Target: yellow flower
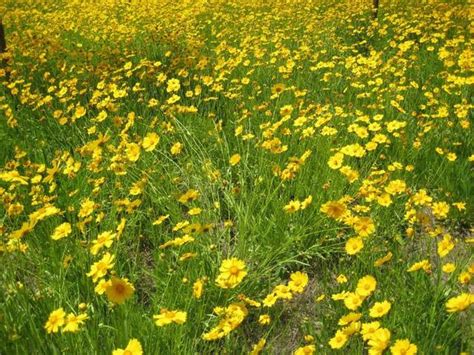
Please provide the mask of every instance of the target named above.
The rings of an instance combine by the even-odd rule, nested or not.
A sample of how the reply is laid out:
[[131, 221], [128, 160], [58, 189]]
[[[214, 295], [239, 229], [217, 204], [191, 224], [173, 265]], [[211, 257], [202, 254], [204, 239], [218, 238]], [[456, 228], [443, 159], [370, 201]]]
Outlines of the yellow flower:
[[389, 330], [385, 328], [379, 328], [372, 334], [368, 342], [369, 347], [370, 346], [373, 353], [380, 354], [388, 347], [390, 340], [391, 335]]
[[125, 228], [126, 224], [126, 220], [125, 218], [121, 218], [120, 222], [116, 229], [116, 234], [117, 232], [116, 238], [119, 239], [123, 232]]
[[56, 227], [51, 237], [54, 240], [58, 240], [68, 236], [71, 232], [72, 231], [71, 224], [67, 222], [65, 222]]
[[302, 293], [308, 283], [308, 275], [305, 273], [299, 272], [292, 273], [290, 276], [290, 280], [288, 284], [289, 289], [293, 292], [298, 293]]
[[402, 180], [393, 180], [385, 187], [385, 191], [391, 195], [399, 194], [404, 192], [406, 189], [406, 183]]
[[342, 329], [342, 330], [348, 337], [360, 331], [361, 324], [362, 323], [358, 321], [350, 323], [348, 326], [347, 326]]
[[278, 83], [274, 85], [273, 85], [271, 89], [272, 94], [274, 95], [278, 95], [285, 90], [285, 85], [282, 83]]
[[463, 311], [469, 307], [473, 302], [474, 304], [474, 294], [463, 293], [458, 296], [450, 298], [446, 303], [445, 305], [448, 312], [450, 313]]
[[33, 226], [38, 222], [48, 217], [59, 213], [60, 211], [61, 210], [56, 207], [51, 205], [47, 205], [43, 207], [34, 212], [29, 215], [30, 222]]
[[175, 92], [179, 90], [181, 86], [180, 87], [180, 82], [178, 79], [172, 78], [167, 81], [167, 91], [168, 93]]
[[76, 109], [74, 115], [74, 119], [77, 119], [83, 117], [86, 113], [86, 109], [82, 106], [79, 105]]
[[471, 279], [471, 276], [469, 272], [463, 272], [458, 276], [458, 280], [461, 284], [465, 284], [464, 285], [469, 283]]
[[347, 179], [351, 184], [356, 181], [357, 181], [359, 177], [359, 173], [355, 170], [354, 170], [347, 166], [344, 166], [340, 168], [340, 172], [344, 175], [345, 175]]
[[15, 182], [19, 183], [23, 185], [28, 185], [28, 177], [22, 176], [20, 174], [17, 170], [13, 170], [13, 171], [4, 172], [0, 172], [0, 180], [2, 180], [6, 182]]
[[391, 260], [393, 256], [392, 252], [389, 251], [386, 255], [378, 259], [374, 262], [374, 266], [377, 267], [379, 267]]
[[332, 349], [339, 349], [343, 347], [347, 341], [348, 340], [348, 336], [343, 332], [344, 331], [338, 330], [334, 336], [334, 337], [330, 339], [329, 344]]
[[289, 287], [285, 285], [278, 285], [274, 288], [274, 292], [277, 298], [286, 299], [291, 299], [293, 298], [293, 294], [291, 292]]
[[278, 298], [274, 293], [270, 293], [264, 298], [262, 302], [265, 307], [271, 307], [275, 304], [278, 299]]
[[294, 351], [294, 355], [310, 355], [314, 353], [316, 348], [315, 349], [315, 345], [306, 345], [308, 346], [301, 347], [297, 349]]
[[131, 339], [125, 349], [117, 349], [112, 352], [112, 355], [142, 355], [143, 353], [142, 347], [140, 343], [137, 339]]
[[301, 202], [301, 209], [305, 209], [311, 204], [313, 199], [311, 195], [308, 196], [308, 197]]
[[101, 113], [100, 111], [98, 115], [94, 120], [94, 121], [99, 122], [100, 122], [104, 121], [107, 117], [108, 115], [106, 111], [101, 111]]
[[338, 130], [332, 127], [326, 126], [325, 125], [321, 131], [321, 135], [324, 136], [329, 136], [337, 134]]
[[262, 315], [260, 315], [259, 320], [258, 319], [259, 324], [263, 325], [267, 325], [270, 324], [271, 320], [271, 319], [270, 315], [266, 314]]
[[422, 189], [420, 190], [412, 196], [412, 200], [415, 205], [424, 205], [429, 204], [432, 200], [432, 199], [427, 193], [425, 189]]
[[439, 256], [442, 258], [449, 254], [449, 252], [453, 249], [455, 245], [450, 234], [445, 234], [442, 240], [438, 242], [438, 246], [437, 251]]
[[193, 189], [190, 189], [185, 193], [180, 196], [178, 200], [180, 203], [185, 204], [190, 202], [196, 200], [199, 196], [200, 195], [198, 191]]
[[[7, 214], [10, 216], [15, 216], [20, 214], [24, 210], [24, 206], [22, 204], [18, 203], [15, 203], [8, 206], [7, 210]], [[32, 181], [33, 184], [33, 178], [31, 181]]]
[[254, 307], [259, 308], [261, 307], [261, 303], [257, 301], [247, 297], [243, 294], [240, 294], [238, 297], [239, 299], [249, 305]]
[[133, 285], [125, 278], [123, 279], [115, 277], [112, 277], [110, 284], [108, 284], [105, 290], [105, 294], [110, 301], [117, 304], [122, 304], [133, 295], [135, 289]]
[[183, 254], [179, 257], [179, 261], [185, 261], [193, 258], [197, 256], [199, 254], [195, 253], [188, 252]]
[[188, 243], [192, 242], [196, 239], [189, 235], [185, 235], [182, 237], [178, 237], [164, 243], [159, 246], [160, 249], [164, 249], [171, 246], [181, 246]]
[[360, 313], [352, 312], [340, 318], [337, 325], [344, 326], [353, 322], [359, 321], [358, 320], [361, 318], [362, 314]]
[[360, 295], [365, 297], [369, 296], [373, 293], [376, 288], [376, 283], [377, 285], [376, 279], [372, 276], [371, 275], [367, 275], [360, 279], [359, 279], [356, 290], [355, 292]]
[[167, 103], [170, 104], [170, 105], [175, 103], [179, 101], [182, 98], [178, 95], [174, 94], [172, 96], [168, 98]]
[[466, 203], [462, 202], [457, 202], [452, 204], [460, 211], [462, 211], [466, 209]]
[[322, 294], [316, 297], [315, 298], [315, 302], [320, 302], [324, 300], [326, 296], [324, 295], [326, 294]]
[[362, 237], [364, 237], [374, 233], [375, 229], [375, 225], [370, 217], [358, 217], [355, 222], [353, 226], [356, 233]]
[[62, 264], [64, 268], [68, 268], [70, 264], [74, 258], [70, 255], [66, 255], [63, 260]]
[[361, 251], [363, 247], [364, 246], [362, 238], [358, 237], [354, 237], [349, 239], [348, 239], [345, 246], [346, 253], [349, 255], [354, 255]]
[[218, 307], [214, 308], [214, 312], [221, 318], [217, 326], [213, 328], [208, 332], [202, 335], [203, 339], [208, 341], [215, 340], [219, 339], [225, 336], [238, 327], [243, 321], [246, 317], [248, 313], [247, 309], [243, 303], [233, 303], [226, 307]]
[[112, 283], [111, 280], [100, 279], [94, 289], [95, 292], [100, 295], [104, 294], [106, 290], [111, 284]]
[[90, 248], [92, 256], [93, 255], [97, 255], [101, 248], [105, 247], [110, 248], [116, 236], [116, 234], [110, 231], [106, 231], [98, 235], [97, 239], [93, 241], [93, 244], [91, 248]]
[[369, 311], [369, 313], [370, 317], [375, 318], [379, 318], [383, 316], [389, 312], [391, 308], [391, 303], [387, 301], [384, 301], [380, 302], [376, 302]]
[[157, 133], [153, 132], [149, 132], [144, 138], [142, 144], [143, 149], [148, 152], [153, 151], [159, 142], [160, 140], [160, 138]]
[[370, 339], [377, 329], [379, 329], [381, 325], [380, 322], [376, 321], [368, 323], [363, 323], [361, 327], [361, 334], [364, 341], [366, 341]]
[[346, 212], [347, 211], [347, 207], [343, 204], [337, 201], [329, 201], [321, 206], [320, 210], [327, 215], [332, 218], [336, 219], [336, 220], [341, 218]]
[[90, 272], [86, 274], [87, 276], [92, 277], [94, 284], [100, 278], [104, 277], [107, 273], [109, 269], [110, 269], [114, 266], [114, 262], [115, 256], [110, 254], [111, 253], [107, 253], [106, 252], [100, 261], [94, 263], [91, 267]]
[[338, 169], [342, 166], [344, 157], [344, 154], [343, 154], [339, 152], [329, 158], [328, 165], [331, 169]]
[[95, 208], [95, 202], [87, 198], [83, 201], [82, 201], [80, 210], [78, 215], [80, 218], [84, 218], [87, 217], [92, 214]]
[[189, 215], [193, 216], [195, 215], [199, 215], [202, 211], [202, 209], [197, 207], [195, 208], [191, 208], [188, 212]]
[[49, 335], [49, 333], [55, 333], [59, 331], [59, 327], [61, 327], [65, 322], [65, 318], [66, 314], [63, 309], [64, 308], [59, 308], [51, 313], [44, 327]]
[[152, 223], [154, 225], [161, 225], [165, 220], [169, 218], [169, 215], [165, 215], [161, 216]]
[[418, 270], [422, 269], [426, 272], [430, 272], [431, 270], [431, 265], [427, 259], [425, 259], [423, 260], [415, 263], [409, 267], [407, 271], [410, 272], [418, 271]]
[[341, 153], [348, 156], [362, 158], [366, 153], [365, 149], [359, 144], [357, 143], [355, 144], [353, 144], [345, 146], [341, 148]]
[[159, 102], [157, 99], [153, 98], [152, 98], [148, 100], [148, 105], [146, 105], [150, 108], [158, 106]]
[[451, 152], [446, 155], [446, 156], [448, 160], [452, 162], [456, 160], [457, 159], [457, 155], [453, 152]]
[[413, 355], [417, 354], [417, 347], [416, 345], [411, 343], [408, 339], [404, 339], [400, 340], [396, 340], [393, 346], [390, 347], [390, 350], [393, 355]]
[[348, 281], [347, 277], [343, 274], [339, 274], [341, 275], [338, 275], [336, 279], [337, 283], [342, 284], [347, 282]]
[[216, 281], [219, 287], [227, 289], [236, 287], [243, 279], [247, 274], [246, 267], [244, 261], [238, 259], [234, 257], [234, 258], [223, 260], [220, 267], [220, 273], [217, 278]]
[[296, 200], [295, 201], [291, 200], [288, 204], [283, 207], [283, 210], [288, 213], [292, 213], [297, 211], [301, 208], [301, 204], [300, 201]]
[[377, 198], [377, 202], [382, 206], [387, 207], [392, 204], [392, 199], [390, 195], [387, 193], [383, 193]]
[[229, 160], [230, 165], [234, 166], [238, 164], [240, 162], [241, 158], [242, 157], [238, 154], [234, 154], [234, 156], [233, 154]]
[[182, 230], [182, 229], [190, 224], [189, 221], [181, 221], [183, 222], [179, 222], [173, 227], [172, 231], [176, 232], [177, 231]]
[[138, 144], [134, 143], [128, 143], [126, 146], [125, 152], [127, 159], [131, 162], [135, 162], [139, 159], [140, 153], [140, 147]]
[[193, 296], [194, 298], [199, 299], [202, 297], [204, 282], [204, 280], [200, 278], [201, 279], [196, 280], [194, 284], [193, 285]]
[[280, 108], [280, 114], [283, 116], [291, 115], [291, 114], [293, 111], [293, 107], [290, 105], [285, 105]]
[[153, 318], [155, 322], [156, 325], [161, 327], [172, 323], [181, 324], [185, 323], [187, 319], [187, 313], [182, 311], [175, 310], [171, 311], [166, 309], [161, 309], [159, 315], [154, 315]]
[[432, 204], [432, 211], [434, 216], [439, 219], [443, 219], [446, 218], [450, 209], [449, 205], [445, 202], [437, 202]]
[[362, 304], [365, 299], [365, 297], [360, 295], [353, 292], [349, 292], [344, 299], [344, 305], [350, 310], [355, 310], [359, 308]]
[[447, 263], [442, 266], [442, 271], [446, 273], [451, 273], [455, 271], [456, 267], [456, 265], [452, 263]]
[[260, 353], [263, 349], [266, 343], [266, 341], [263, 337], [262, 339], [260, 339], [258, 343], [253, 345], [252, 349], [249, 354], [250, 355], [256, 355], [260, 354]]
[[79, 326], [83, 324], [85, 320], [89, 319], [88, 318], [88, 315], [84, 313], [84, 314], [75, 315], [72, 313], [67, 316], [63, 330], [63, 332], [71, 332], [75, 333], [79, 330]]

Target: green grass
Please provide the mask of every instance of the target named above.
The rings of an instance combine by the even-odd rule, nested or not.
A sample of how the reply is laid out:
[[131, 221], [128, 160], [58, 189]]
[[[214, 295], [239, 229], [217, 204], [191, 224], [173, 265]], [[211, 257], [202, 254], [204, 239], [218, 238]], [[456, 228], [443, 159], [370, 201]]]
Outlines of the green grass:
[[[460, 60], [472, 54], [467, 1], [382, 2], [378, 20], [371, 20], [370, 1], [253, 2], [244, 0], [218, 1], [212, 4], [154, 1], [109, 2], [104, 0], [80, 2], [19, 0], [0, 4], [11, 56], [6, 76], [0, 76], [0, 173], [16, 170], [29, 180], [39, 174], [44, 179], [55, 164], [61, 166], [51, 182], [19, 184], [0, 179], [0, 261], [2, 265], [0, 296], [0, 353], [77, 354], [110, 353], [137, 337], [147, 354], [246, 353], [263, 337], [267, 342], [263, 353], [293, 353], [311, 334], [318, 353], [364, 353], [369, 346], [355, 333], [342, 350], [331, 349], [328, 343], [339, 328], [338, 319], [349, 312], [341, 301], [331, 300], [331, 294], [355, 290], [359, 278], [373, 274], [378, 288], [359, 308], [362, 323], [372, 321], [368, 314], [373, 302], [389, 300], [393, 307], [379, 322], [391, 332], [391, 347], [397, 339], [408, 339], [424, 354], [472, 353], [471, 312], [447, 313], [444, 303], [452, 297], [471, 290], [472, 283], [459, 283], [459, 274], [472, 271], [472, 127], [472, 86], [452, 79], [472, 77], [472, 59], [465, 65]], [[205, 341], [201, 337], [219, 322], [212, 309], [238, 302], [241, 294], [261, 302], [276, 285], [287, 283], [292, 272], [307, 272], [310, 280], [303, 293], [269, 308], [248, 306], [249, 313], [241, 325], [219, 341]], [[134, 297], [117, 306], [93, 291], [95, 286], [86, 274], [103, 253], [93, 257], [88, 248], [101, 232], [115, 230], [123, 217], [127, 220], [125, 230], [107, 251], [117, 256], [113, 272], [135, 285]], [[358, 255], [347, 255], [344, 248], [347, 239], [357, 235], [352, 226], [321, 213], [321, 205], [348, 196], [347, 208], [356, 216], [370, 216], [377, 228]], [[358, 172], [359, 178], [351, 184], [341, 172], [328, 168], [328, 158], [345, 146], [356, 143], [364, 146], [381, 132], [388, 140], [359, 158], [344, 156], [344, 164]], [[77, 314], [79, 303], [85, 303], [89, 318], [77, 333], [46, 333], [44, 326], [51, 312], [60, 307]], [[235, 289], [220, 289], [215, 282], [222, 260], [233, 257], [244, 260], [249, 273]], [[49, 202], [62, 211], [41, 221], [20, 240], [29, 248], [24, 253], [7, 247], [13, 233], [37, 210]], [[404, 180], [408, 188], [386, 208], [365, 193], [363, 187], [371, 183], [378, 195], [394, 179]], [[192, 232], [195, 242], [160, 250], [160, 245], [185, 233], [171, 230], [182, 221], [212, 226], [207, 232]], [[161, 141], [151, 153], [142, 150], [136, 163], [125, 162], [124, 143], [140, 143], [149, 131], [158, 133]], [[152, 318], [163, 308], [187, 311], [187, 323], [156, 327]], [[425, 215], [410, 221], [404, 215], [412, 209], [413, 194], [425, 188], [434, 201], [415, 209]], [[165, 104], [171, 95], [157, 78], [161, 74], [181, 80], [177, 104]], [[308, 151], [312, 153], [291, 179], [285, 180], [277, 172]], [[92, 219], [81, 232], [80, 204], [87, 197], [97, 203]], [[437, 255], [437, 244], [444, 233], [451, 233], [457, 245], [444, 259]], [[84, 147], [105, 134], [108, 138], [97, 163]], [[313, 201], [307, 209], [287, 214], [283, 208], [291, 199], [303, 200], [311, 194]], [[57, 225], [69, 221], [74, 228], [70, 236], [54, 242], [50, 237]], [[433, 203], [444, 201], [451, 205], [447, 218], [434, 218]], [[288, 150], [276, 153], [262, 147], [262, 142], [277, 137]], [[208, 277], [201, 300], [192, 297], [192, 284], [201, 277]], [[433, 271], [406, 272], [413, 263], [428, 258]], [[189, 189], [199, 190], [200, 198], [185, 205], [176, 200]], [[63, 170], [69, 156], [82, 166], [69, 177]], [[130, 195], [130, 187], [144, 177], [147, 181], [140, 195]], [[138, 208], [128, 211], [116, 204], [121, 200], [140, 201]], [[395, 133], [387, 131], [387, 123], [396, 119], [407, 124]], [[390, 250], [393, 259], [379, 268], [373, 263]], [[71, 121], [78, 104], [88, 109], [84, 117]], [[444, 263], [454, 262], [457, 270], [452, 275], [441, 271]], [[258, 316], [268, 313], [273, 321], [267, 326], [258, 325]], [[284, 120], [279, 110], [287, 104], [294, 108], [290, 117]], [[175, 142], [183, 143], [182, 154], [172, 155], [170, 149]], [[272, 86], [282, 82], [286, 88], [279, 96], [272, 93]], [[8, 212], [12, 202], [25, 207], [18, 215]], [[241, 163], [231, 167], [228, 159], [237, 152]], [[192, 207], [201, 207], [202, 213], [192, 217], [186, 212]], [[356, 135], [354, 128], [367, 127], [367, 137]], [[102, 110], [109, 114], [103, 122], [93, 121]], [[162, 225], [152, 224], [160, 215], [170, 215]], [[179, 105], [196, 108], [196, 113], [180, 112]], [[466, 211], [458, 211], [453, 203], [466, 202]], [[134, 124], [126, 128], [130, 112], [136, 113]], [[187, 252], [197, 255], [183, 262], [178, 259]], [[347, 275], [348, 283], [336, 283], [339, 274]], [[338, 130], [334, 135], [324, 135], [324, 127]], [[126, 89], [126, 96], [114, 95], [114, 89]], [[448, 114], [437, 118], [440, 108], [447, 107]], [[160, 101], [158, 106], [147, 105], [152, 97]], [[63, 85], [69, 89], [62, 97], [57, 95]], [[447, 153], [456, 153], [456, 161], [448, 161]], [[73, 258], [68, 267], [62, 265], [66, 256]], [[122, 169], [110, 169], [117, 158]], [[62, 126], [57, 118], [65, 116], [69, 121]], [[302, 116], [308, 119], [300, 126], [296, 120]], [[201, 94], [185, 95], [200, 88]], [[123, 68], [131, 61], [131, 72]]]

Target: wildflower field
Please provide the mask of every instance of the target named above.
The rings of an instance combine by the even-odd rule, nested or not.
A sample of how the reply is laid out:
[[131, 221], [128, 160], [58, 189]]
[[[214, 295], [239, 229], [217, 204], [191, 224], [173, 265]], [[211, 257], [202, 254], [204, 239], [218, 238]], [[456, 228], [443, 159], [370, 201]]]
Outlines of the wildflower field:
[[473, 354], [474, 348], [472, 313], [473, 293], [473, 137], [472, 133], [474, 68], [473, 29], [474, 9], [468, 0], [382, 0], [376, 14], [370, 0], [0, 0], [0, 15], [6, 38], [6, 50], [0, 56], [0, 354], [377, 354]]

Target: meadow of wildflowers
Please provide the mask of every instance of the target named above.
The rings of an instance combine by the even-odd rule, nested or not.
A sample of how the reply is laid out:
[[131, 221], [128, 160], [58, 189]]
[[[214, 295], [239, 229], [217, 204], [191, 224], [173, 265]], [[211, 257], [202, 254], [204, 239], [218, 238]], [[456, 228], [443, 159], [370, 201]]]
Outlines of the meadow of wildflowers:
[[473, 27], [474, 9], [468, 0], [382, 0], [376, 19], [369, 0], [1, 0], [0, 13], [8, 44], [0, 62], [0, 354], [345, 354], [469, 354], [473, 353], [472, 317], [474, 261], [472, 257], [474, 196], [472, 187], [474, 155], [472, 133], [474, 68]]

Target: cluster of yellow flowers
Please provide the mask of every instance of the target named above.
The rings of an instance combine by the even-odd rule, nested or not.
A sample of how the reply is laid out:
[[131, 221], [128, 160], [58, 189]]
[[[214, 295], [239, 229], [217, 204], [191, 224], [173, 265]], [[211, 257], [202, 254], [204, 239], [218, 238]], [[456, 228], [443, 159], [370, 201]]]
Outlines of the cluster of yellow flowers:
[[[254, 1], [250, 0], [181, 1], [149, 0], [19, 0], [0, 3], [9, 51], [0, 54], [0, 259], [5, 266], [0, 315], [7, 333], [6, 351], [30, 348], [25, 339], [38, 340], [55, 335], [55, 342], [45, 342], [44, 352], [64, 351], [69, 338], [57, 335], [70, 332], [88, 344], [106, 328], [127, 338], [104, 337], [104, 346], [115, 355], [138, 355], [169, 343], [168, 353], [178, 353], [197, 346], [201, 352], [272, 352], [302, 354], [337, 351], [402, 354], [431, 353], [432, 339], [456, 338], [441, 351], [456, 343], [464, 351], [463, 315], [474, 302], [471, 285], [474, 266], [468, 251], [472, 242], [472, 189], [468, 180], [474, 158], [470, 141], [474, 60], [470, 26], [472, 11], [461, 1], [426, 0], [408, 5], [403, 1], [383, 2], [377, 19], [372, 19], [371, 1], [293, 0]], [[424, 319], [405, 306], [431, 301], [430, 341], [415, 331]], [[32, 303], [41, 304], [31, 317], [15, 317]], [[413, 296], [400, 292], [408, 287]]]
[[59, 331], [61, 326], [61, 332], [75, 332], [79, 331], [79, 326], [84, 324], [85, 320], [89, 319], [88, 318], [88, 314], [84, 313], [76, 315], [73, 313], [66, 314], [63, 308], [59, 308], [52, 312], [51, 313], [44, 327], [48, 333], [55, 333]]
[[287, 285], [282, 284], [275, 286], [271, 293], [270, 293], [264, 298], [262, 302], [265, 307], [270, 307], [274, 305], [279, 299], [285, 299], [287, 300], [292, 299], [294, 294], [301, 294], [304, 290], [308, 283], [309, 278], [307, 274], [298, 271], [290, 275], [290, 280]]
[[154, 315], [153, 318], [157, 326], [161, 327], [172, 323], [181, 324], [185, 323], [187, 318], [187, 313], [182, 311], [172, 311], [165, 309], [161, 309], [159, 315]]
[[242, 303], [234, 303], [224, 308], [220, 307], [214, 308], [214, 313], [221, 318], [217, 326], [213, 328], [208, 332], [203, 334], [203, 339], [211, 341], [212, 340], [216, 340], [222, 338], [227, 335], [233, 330], [237, 328], [244, 320], [248, 313], [246, 306]]

